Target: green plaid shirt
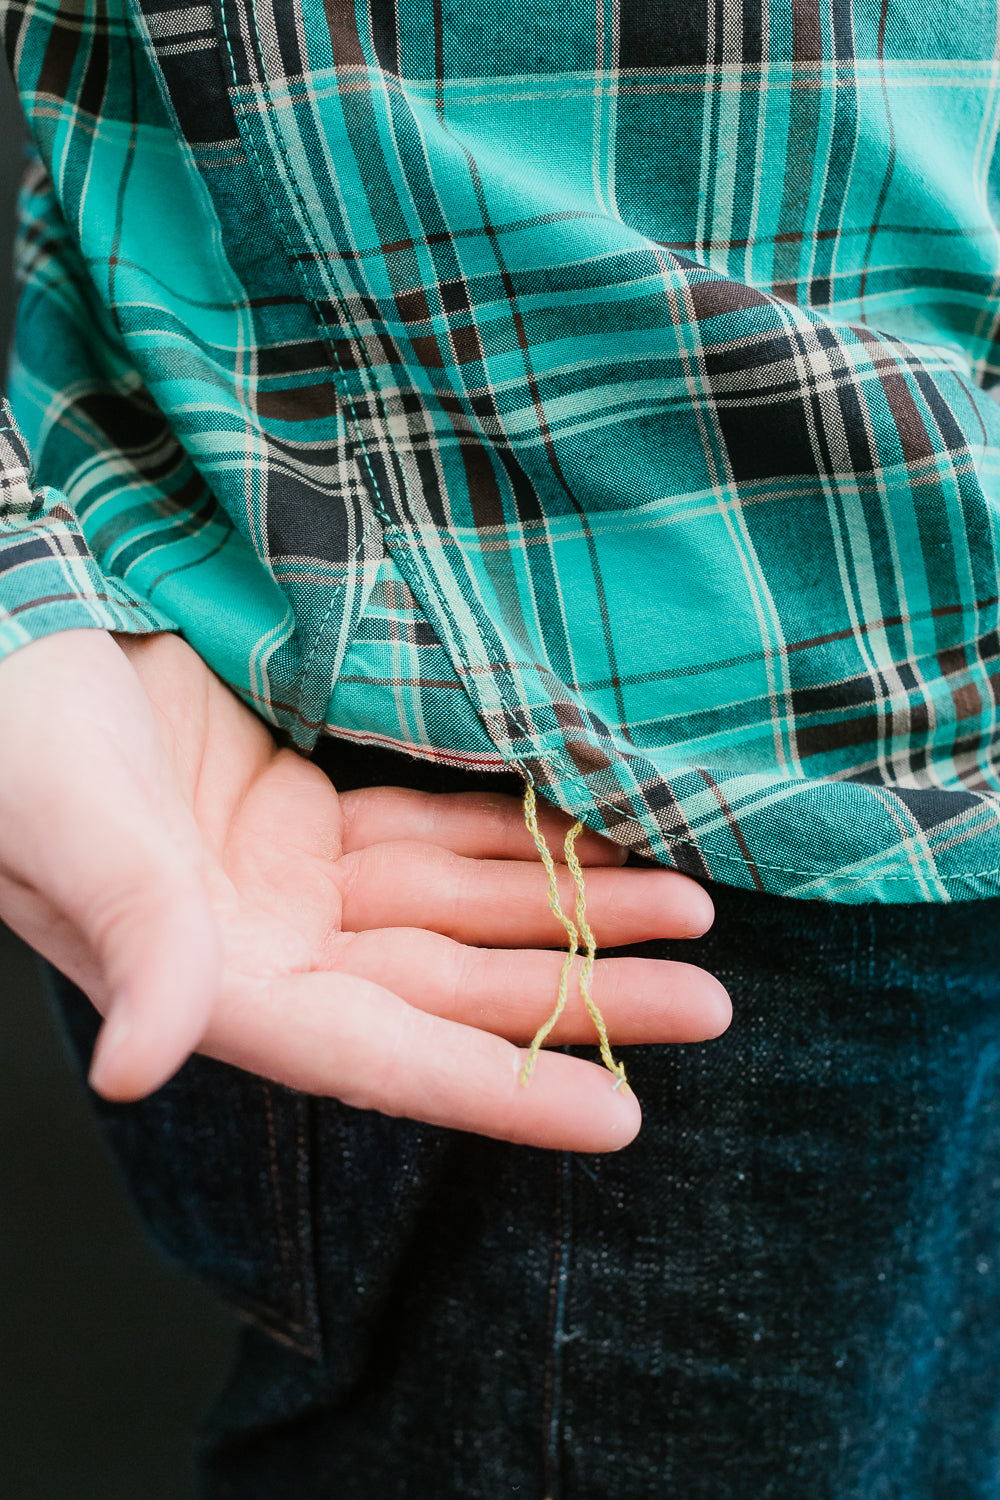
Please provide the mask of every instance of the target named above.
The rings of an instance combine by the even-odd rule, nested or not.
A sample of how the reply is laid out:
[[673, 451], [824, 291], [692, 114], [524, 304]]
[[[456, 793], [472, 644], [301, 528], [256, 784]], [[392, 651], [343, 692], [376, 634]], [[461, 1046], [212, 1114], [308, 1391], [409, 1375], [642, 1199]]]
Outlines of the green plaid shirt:
[[1000, 32], [996, 0], [963, 0], [948, 11], [912, 0], [300, 0], [0, 0], [5, 39], [38, 150], [24, 190], [20, 260], [24, 286], [9, 414], [0, 422], [0, 649], [81, 624], [134, 632], [177, 627], [229, 684], [305, 749], [324, 731], [474, 766], [518, 765], [546, 797], [632, 848], [699, 876], [779, 893], [844, 901], [945, 901], [1000, 893], [999, 409], [984, 391], [1000, 377]]

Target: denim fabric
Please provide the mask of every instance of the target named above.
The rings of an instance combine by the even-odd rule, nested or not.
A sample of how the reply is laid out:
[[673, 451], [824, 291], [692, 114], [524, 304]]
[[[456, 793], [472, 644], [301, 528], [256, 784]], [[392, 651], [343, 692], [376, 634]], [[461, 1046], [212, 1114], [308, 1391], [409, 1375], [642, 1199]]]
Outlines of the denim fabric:
[[[829, 906], [713, 886], [718, 920], [704, 940], [646, 945], [647, 952], [704, 963], [730, 987], [736, 1012], [730, 1033], [713, 1044], [633, 1048], [627, 1065], [646, 1117], [638, 1142], [613, 1157], [582, 1157], [517, 1148], [306, 1098], [200, 1058], [151, 1099], [133, 1107], [97, 1106], [154, 1235], [252, 1320], [205, 1440], [204, 1494], [212, 1500], [500, 1500], [666, 1500], [996, 1500], [1000, 1484], [1000, 900], [947, 907]], [[391, 780], [427, 785], [471, 784], [457, 773], [371, 753], [325, 750], [340, 783]], [[82, 1057], [96, 1029], [88, 1005], [63, 983], [63, 1002]]]

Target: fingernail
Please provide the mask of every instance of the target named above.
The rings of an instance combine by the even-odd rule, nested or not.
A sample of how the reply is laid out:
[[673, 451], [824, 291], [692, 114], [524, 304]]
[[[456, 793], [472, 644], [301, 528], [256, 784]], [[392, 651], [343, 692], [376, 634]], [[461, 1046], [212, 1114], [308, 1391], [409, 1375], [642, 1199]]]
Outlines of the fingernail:
[[88, 1077], [90, 1087], [99, 1093], [114, 1092], [116, 1064], [131, 1033], [132, 1027], [127, 1005], [122, 997], [117, 997], [101, 1029]]
[[733, 1009], [731, 997], [725, 987], [716, 980], [716, 986], [706, 998], [706, 1026], [711, 1028], [706, 1035], [706, 1040], [719, 1036], [731, 1025], [733, 1017]]
[[710, 896], [701, 888], [697, 896], [692, 893], [691, 900], [691, 910], [689, 914], [689, 931], [684, 935], [689, 938], [698, 938], [705, 935], [712, 926], [715, 916], [715, 908]]

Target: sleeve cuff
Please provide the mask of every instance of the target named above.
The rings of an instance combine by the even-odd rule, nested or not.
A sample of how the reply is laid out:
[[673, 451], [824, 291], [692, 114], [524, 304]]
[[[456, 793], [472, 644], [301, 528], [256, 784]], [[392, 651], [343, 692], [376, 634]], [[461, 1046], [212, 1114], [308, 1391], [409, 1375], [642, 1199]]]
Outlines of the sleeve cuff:
[[105, 575], [88, 547], [74, 512], [64, 496], [53, 488], [34, 489], [30, 459], [6, 400], [0, 403], [0, 658], [42, 636], [64, 630], [88, 627], [137, 634], [177, 629], [172, 619], [127, 588], [120, 580]]

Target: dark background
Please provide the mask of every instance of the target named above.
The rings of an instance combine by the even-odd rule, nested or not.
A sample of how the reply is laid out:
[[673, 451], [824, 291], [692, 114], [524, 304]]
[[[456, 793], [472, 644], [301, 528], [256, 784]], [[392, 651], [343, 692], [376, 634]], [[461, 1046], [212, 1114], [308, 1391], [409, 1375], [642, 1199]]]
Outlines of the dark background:
[[[89, 1115], [85, 1089], [71, 1068], [30, 952], [0, 925], [0, 1494], [7, 1500], [189, 1500], [195, 1494], [189, 1471], [189, 1450], [198, 1416], [225, 1378], [233, 1323], [200, 1288], [167, 1266], [146, 1243]], [[13, 306], [9, 269], [15, 191], [21, 156], [21, 124], [5, 64], [0, 58], [0, 352], [7, 349]]]

